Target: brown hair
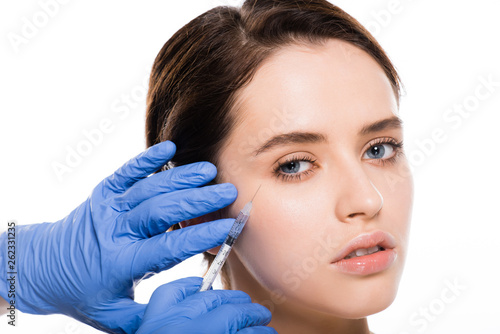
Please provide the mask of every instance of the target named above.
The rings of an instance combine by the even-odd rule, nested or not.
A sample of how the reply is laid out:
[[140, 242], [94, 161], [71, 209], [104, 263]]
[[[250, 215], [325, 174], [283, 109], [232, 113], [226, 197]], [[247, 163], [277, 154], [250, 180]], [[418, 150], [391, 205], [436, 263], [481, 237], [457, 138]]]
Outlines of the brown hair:
[[[328, 39], [334, 38], [348, 42], [360, 48], [373, 57], [385, 72], [399, 102], [400, 90], [400, 78], [384, 51], [372, 35], [355, 19], [338, 7], [324, 0], [247, 0], [240, 8], [225, 6], [216, 7], [198, 16], [175, 33], [163, 46], [153, 64], [147, 97], [146, 138], [148, 147], [166, 140], [173, 141], [177, 146], [176, 154], [166, 168], [202, 161], [209, 161], [217, 166], [218, 153], [235, 122], [234, 116], [230, 112], [233, 106], [236, 92], [250, 81], [260, 64], [276, 50], [288, 45], [300, 43], [320, 44]], [[221, 274], [225, 288], [231, 288], [226, 266]], [[210, 265], [215, 257], [205, 251], [204, 256]], [[212, 183], [218, 183], [219, 175]]]

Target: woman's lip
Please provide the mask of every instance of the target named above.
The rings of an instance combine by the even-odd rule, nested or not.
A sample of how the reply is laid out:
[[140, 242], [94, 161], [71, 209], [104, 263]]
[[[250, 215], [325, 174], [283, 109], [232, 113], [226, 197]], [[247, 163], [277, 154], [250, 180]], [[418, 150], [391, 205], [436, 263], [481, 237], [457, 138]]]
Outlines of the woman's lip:
[[395, 238], [389, 233], [380, 230], [369, 233], [365, 233], [358, 236], [351, 240], [335, 257], [332, 262], [332, 264], [344, 259], [348, 255], [354, 251], [358, 249], [365, 249], [370, 248], [375, 246], [379, 246], [389, 250], [395, 248], [396, 244]]
[[369, 275], [377, 273], [385, 270], [391, 267], [391, 266], [395, 261], [397, 257], [397, 252], [393, 249], [385, 249], [385, 250], [376, 252], [371, 254], [353, 258], [347, 259], [342, 259], [334, 263], [333, 264], [338, 271], [349, 274], [356, 275]]

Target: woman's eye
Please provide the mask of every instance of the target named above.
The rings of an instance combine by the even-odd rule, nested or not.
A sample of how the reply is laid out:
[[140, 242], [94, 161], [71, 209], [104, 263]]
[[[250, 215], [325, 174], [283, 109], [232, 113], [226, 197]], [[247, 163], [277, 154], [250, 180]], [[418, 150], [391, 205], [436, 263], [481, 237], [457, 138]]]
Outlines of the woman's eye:
[[395, 152], [394, 145], [385, 143], [386, 144], [377, 144], [372, 146], [366, 151], [365, 156], [366, 154], [368, 159], [386, 159], [391, 158], [394, 154]]
[[293, 156], [288, 159], [284, 162], [278, 163], [278, 166], [274, 168], [274, 173], [277, 178], [280, 178], [284, 181], [291, 181], [302, 180], [302, 178], [307, 176], [314, 172], [315, 167], [314, 163], [317, 161], [307, 156], [301, 157], [297, 156]]
[[312, 163], [307, 161], [300, 160], [296, 160], [287, 163], [280, 166], [280, 171], [287, 174], [294, 174], [303, 172], [311, 168], [312, 167]]
[[383, 138], [372, 144], [369, 148], [364, 154], [363, 158], [373, 160], [377, 163], [383, 166], [387, 164], [396, 164], [399, 160], [399, 156], [404, 156], [403, 145], [403, 141], [398, 141], [392, 138]]

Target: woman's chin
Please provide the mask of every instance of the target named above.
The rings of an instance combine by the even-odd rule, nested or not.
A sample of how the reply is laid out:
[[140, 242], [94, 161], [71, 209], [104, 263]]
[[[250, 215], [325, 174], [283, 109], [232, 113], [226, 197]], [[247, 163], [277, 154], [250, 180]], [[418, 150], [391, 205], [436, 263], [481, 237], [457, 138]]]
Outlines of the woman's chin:
[[285, 296], [285, 299], [296, 305], [301, 305], [299, 308], [305, 307], [307, 309], [316, 311], [320, 317], [331, 317], [347, 319], [360, 319], [380, 312], [388, 308], [396, 298], [398, 286], [394, 281], [390, 282], [384, 284], [365, 286], [349, 287], [340, 292], [338, 290], [331, 293], [326, 290], [319, 289], [315, 291], [311, 289], [307, 291], [297, 291], [292, 296]]
[[[369, 293], [368, 295], [356, 296], [349, 300], [344, 302], [340, 311], [337, 309], [329, 311], [336, 312], [341, 318], [350, 319], [360, 319], [380, 312], [388, 308], [392, 304], [396, 297], [397, 289], [393, 291], [385, 291], [382, 293]], [[338, 302], [334, 307], [338, 308]]]
[[394, 298], [389, 301], [382, 301], [370, 302], [366, 304], [353, 306], [352, 308], [345, 310], [345, 314], [342, 318], [349, 319], [356, 319], [365, 318], [369, 316], [380, 312], [388, 308], [393, 302]]

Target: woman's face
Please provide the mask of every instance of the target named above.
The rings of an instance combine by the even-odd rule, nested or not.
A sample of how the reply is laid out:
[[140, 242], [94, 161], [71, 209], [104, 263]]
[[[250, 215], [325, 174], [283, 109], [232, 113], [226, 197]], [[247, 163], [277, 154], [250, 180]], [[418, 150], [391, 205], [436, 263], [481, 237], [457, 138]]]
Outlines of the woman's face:
[[[283, 48], [263, 63], [249, 84], [239, 91], [234, 111], [238, 118], [226, 144], [220, 152], [219, 171], [223, 182], [232, 182], [239, 191], [237, 200], [228, 208], [233, 218], [261, 187], [253, 202], [251, 215], [228, 260], [233, 286], [250, 294], [255, 302], [259, 302], [273, 310], [282, 307], [302, 309], [345, 318], [358, 318], [375, 313], [387, 307], [394, 299], [406, 256], [413, 192], [412, 178], [404, 155], [398, 145], [403, 140], [403, 132], [397, 116], [398, 108], [393, 90], [383, 70], [366, 52], [345, 42], [331, 39], [323, 46], [294, 45]], [[370, 255], [362, 255], [367, 252], [376, 252]]]

